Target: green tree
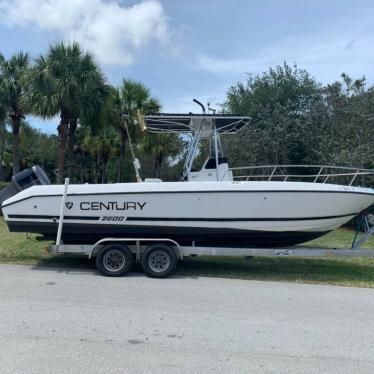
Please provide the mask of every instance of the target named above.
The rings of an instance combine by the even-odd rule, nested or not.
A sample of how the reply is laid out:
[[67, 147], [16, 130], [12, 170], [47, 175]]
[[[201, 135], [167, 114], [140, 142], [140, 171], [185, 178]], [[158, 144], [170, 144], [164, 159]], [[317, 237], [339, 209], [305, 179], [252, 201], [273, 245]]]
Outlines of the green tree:
[[83, 52], [77, 43], [66, 45], [61, 43], [50, 46], [46, 54], [37, 58], [29, 76], [29, 84], [25, 100], [28, 108], [35, 114], [44, 118], [52, 118], [56, 115], [60, 115], [60, 122], [57, 128], [59, 145], [57, 169], [58, 182], [62, 183], [65, 172], [65, 155], [69, 138], [74, 135], [79, 121], [82, 126], [94, 127], [102, 115], [103, 104], [108, 93], [108, 87], [102, 73], [90, 53]]
[[30, 57], [28, 53], [20, 52], [15, 54], [8, 59], [1, 57], [0, 60], [0, 74], [2, 76], [6, 97], [6, 104], [11, 121], [13, 138], [13, 174], [16, 174], [20, 169], [20, 152], [19, 137], [21, 122], [25, 117], [25, 108], [22, 101], [25, 91], [26, 76], [28, 75], [30, 64]]
[[228, 145], [230, 158], [237, 164], [240, 160], [249, 164], [314, 163], [319, 159], [319, 143], [321, 142], [326, 124], [326, 108], [323, 98], [323, 88], [304, 70], [299, 69], [295, 66], [291, 67], [286, 64], [272, 68], [257, 77], [249, 76], [246, 83], [240, 83], [230, 88], [227, 94], [227, 100], [224, 106], [225, 111], [250, 116], [251, 120], [249, 127], [243, 130], [240, 136], [233, 137]]
[[20, 136], [22, 147], [22, 156], [21, 163], [23, 167], [30, 167], [34, 165], [40, 165], [46, 172], [49, 176], [51, 180], [55, 180], [54, 171], [56, 167], [57, 156], [56, 149], [58, 145], [57, 140], [57, 136], [53, 134], [46, 134], [34, 128], [27, 123], [23, 121], [21, 127]]
[[175, 159], [184, 149], [184, 144], [180, 137], [176, 135], [172, 134], [146, 134], [143, 138], [140, 144], [140, 148], [145, 155], [150, 155], [153, 159], [153, 178], [160, 178], [161, 174], [161, 170], [163, 163], [167, 158], [175, 163]]
[[374, 167], [374, 163], [372, 152], [374, 145], [374, 87], [367, 89], [365, 78], [355, 80], [343, 73], [342, 80], [326, 86], [324, 91], [326, 106], [328, 109], [328, 133], [325, 134], [324, 146], [325, 150], [323, 154], [335, 164], [372, 168]]
[[[6, 100], [7, 99], [6, 95], [5, 82], [4, 78], [2, 74], [0, 74], [0, 181], [4, 181], [5, 179], [5, 174], [3, 166], [3, 158], [5, 143], [5, 122], [7, 113]], [[2, 58], [1, 54], [0, 56], [0, 60]]]
[[122, 182], [124, 178], [124, 169], [125, 159], [126, 143], [128, 140], [128, 133], [134, 141], [137, 137], [138, 138], [140, 130], [138, 126], [134, 126], [137, 122], [137, 112], [139, 111], [145, 114], [154, 113], [160, 111], [160, 104], [158, 99], [151, 96], [149, 88], [142, 83], [130, 80], [123, 80], [122, 85], [118, 88], [117, 95], [117, 101], [118, 115], [122, 116], [121, 121], [117, 124], [117, 128], [120, 134], [121, 145], [120, 150], [118, 176], [117, 182]]
[[82, 146], [83, 150], [92, 155], [96, 162], [97, 168], [97, 172], [98, 170], [96, 181], [103, 183], [107, 183], [108, 179], [108, 164], [111, 158], [116, 155], [117, 151], [116, 138], [116, 133], [113, 127], [106, 126], [108, 127], [103, 127], [97, 131], [95, 135], [91, 134], [86, 135]]

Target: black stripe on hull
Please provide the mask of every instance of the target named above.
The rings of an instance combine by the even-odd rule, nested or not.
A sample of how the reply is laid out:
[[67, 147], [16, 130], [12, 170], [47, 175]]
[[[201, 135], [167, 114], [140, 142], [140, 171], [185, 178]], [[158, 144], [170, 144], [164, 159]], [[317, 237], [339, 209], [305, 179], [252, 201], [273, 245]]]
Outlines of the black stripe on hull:
[[[299, 221], [322, 220], [356, 216], [359, 213], [350, 213], [346, 214], [329, 216], [322, 216], [300, 217], [262, 217], [240, 218], [220, 218], [184, 217], [126, 217], [126, 222], [131, 221], [141, 221], [182, 222], [252, 222], [285, 221]], [[42, 215], [17, 215], [11, 214], [8, 215], [9, 219], [45, 219], [58, 220], [60, 216]], [[101, 216], [73, 216], [65, 215], [63, 219], [68, 220], [96, 221], [100, 220]]]
[[[280, 232], [276, 231], [263, 231], [217, 228], [187, 227], [161, 226], [123, 225], [95, 224], [91, 223], [84, 224], [72, 223], [66, 222], [63, 227], [62, 240], [66, 244], [94, 243], [103, 238], [108, 237], [131, 237], [154, 238], [168, 238], [176, 240], [180, 245], [191, 245], [192, 242], [199, 246], [216, 246], [251, 247], [284, 247], [302, 243], [324, 235], [330, 231], [317, 232], [289, 231]], [[7, 223], [10, 231], [17, 232], [31, 232], [43, 234], [43, 240], [54, 240], [57, 232], [57, 223], [14, 221]]]

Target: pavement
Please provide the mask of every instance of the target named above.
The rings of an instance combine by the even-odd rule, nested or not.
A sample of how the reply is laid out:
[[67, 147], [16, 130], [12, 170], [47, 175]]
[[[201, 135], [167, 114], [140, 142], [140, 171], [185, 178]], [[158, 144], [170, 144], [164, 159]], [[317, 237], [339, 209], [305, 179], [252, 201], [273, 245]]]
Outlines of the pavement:
[[92, 270], [66, 269], [12, 265], [0, 265], [0, 374], [21, 373], [91, 373], [276, 373], [374, 373], [374, 289], [355, 288], [196, 277], [175, 277], [159, 280], [135, 273], [123, 278], [105, 278]]

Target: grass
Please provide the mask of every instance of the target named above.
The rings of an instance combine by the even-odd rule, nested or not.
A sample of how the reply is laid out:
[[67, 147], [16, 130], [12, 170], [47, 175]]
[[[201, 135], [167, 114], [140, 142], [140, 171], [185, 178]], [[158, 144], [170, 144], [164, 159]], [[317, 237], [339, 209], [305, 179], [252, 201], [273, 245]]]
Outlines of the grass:
[[9, 183], [9, 182], [0, 181], [0, 190], [6, 187]]
[[[239, 257], [202, 257], [187, 258], [179, 263], [177, 274], [192, 277], [204, 276], [259, 280], [284, 281], [366, 287], [374, 287], [374, 259], [368, 258], [270, 258], [253, 257], [247, 260]], [[0, 218], [0, 262], [8, 263], [72, 267], [79, 267], [94, 268], [94, 261], [88, 261], [86, 257], [72, 256], [54, 256], [46, 253], [45, 247], [50, 243], [38, 241], [35, 235], [28, 235], [21, 233], [10, 233], [5, 224], [3, 218]], [[331, 247], [350, 247], [352, 239], [352, 231], [341, 229], [306, 244], [310, 246]], [[374, 248], [374, 238], [365, 246]]]
[[13, 233], [9, 231], [4, 221], [3, 217], [0, 217], [0, 262], [4, 263], [27, 264], [34, 265], [69, 266], [80, 266], [90, 267], [94, 266], [84, 257], [72, 256], [55, 256], [47, 253], [46, 248], [50, 242], [37, 240], [37, 234]]

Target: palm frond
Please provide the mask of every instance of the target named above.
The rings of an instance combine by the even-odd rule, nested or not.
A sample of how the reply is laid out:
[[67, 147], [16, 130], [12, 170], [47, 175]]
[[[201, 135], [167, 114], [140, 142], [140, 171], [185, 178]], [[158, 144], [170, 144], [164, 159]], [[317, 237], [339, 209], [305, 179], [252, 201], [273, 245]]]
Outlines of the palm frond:
[[40, 56], [36, 59], [31, 76], [29, 88], [29, 93], [26, 101], [34, 113], [41, 116], [46, 117], [54, 116], [64, 109], [72, 120], [79, 121], [87, 125], [93, 125], [100, 117], [104, 100], [104, 97], [108, 95], [105, 79], [90, 53], [83, 52], [77, 43], [68, 44], [60, 43], [50, 45], [48, 52], [44, 55]]

